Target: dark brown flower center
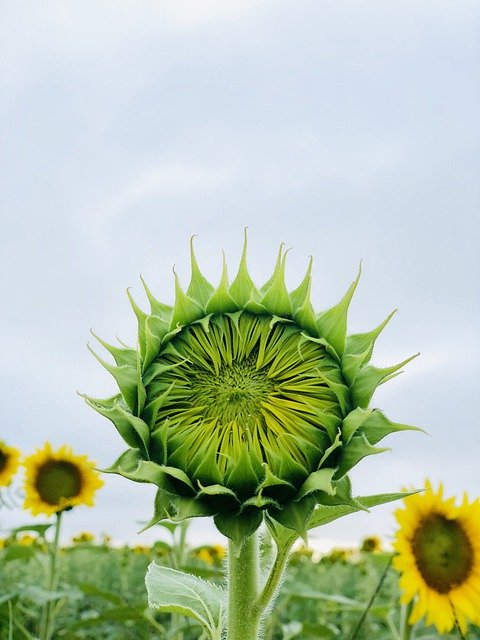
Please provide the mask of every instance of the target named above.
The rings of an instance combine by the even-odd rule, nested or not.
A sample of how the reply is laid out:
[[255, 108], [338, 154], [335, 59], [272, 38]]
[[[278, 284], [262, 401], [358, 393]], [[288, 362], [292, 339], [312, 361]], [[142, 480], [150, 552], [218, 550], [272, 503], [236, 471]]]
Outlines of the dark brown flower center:
[[35, 486], [42, 500], [52, 505], [56, 505], [63, 499], [68, 499], [76, 496], [80, 493], [82, 486], [82, 477], [79, 468], [73, 463], [66, 461], [59, 461], [51, 460], [42, 465], [38, 470], [35, 482]]
[[2, 472], [5, 468], [7, 464], [9, 456], [3, 452], [0, 448], [0, 472]]
[[433, 513], [421, 521], [414, 534], [412, 540], [412, 547], [417, 566], [423, 578], [429, 587], [442, 594], [447, 593], [467, 580], [473, 567], [474, 553], [471, 542], [461, 523], [457, 520], [446, 518], [443, 514]]

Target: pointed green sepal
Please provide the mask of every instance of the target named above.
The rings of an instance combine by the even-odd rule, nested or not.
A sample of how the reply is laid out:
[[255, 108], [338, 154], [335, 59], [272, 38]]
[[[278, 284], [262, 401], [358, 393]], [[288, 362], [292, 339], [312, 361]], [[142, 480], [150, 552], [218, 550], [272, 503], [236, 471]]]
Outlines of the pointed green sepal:
[[148, 426], [141, 418], [134, 416], [134, 415], [118, 406], [117, 409], [123, 417], [131, 426], [134, 429], [140, 440], [142, 453], [146, 457], [148, 457], [148, 453], [150, 440], [150, 430]]
[[365, 362], [369, 361], [373, 352], [375, 341], [397, 311], [396, 309], [390, 313], [384, 321], [373, 330], [369, 332], [347, 336], [345, 352], [352, 355], [357, 355], [366, 353]]
[[273, 275], [269, 286], [260, 302], [262, 306], [266, 308], [272, 315], [276, 315], [287, 318], [292, 316], [292, 309], [290, 299], [285, 282], [285, 274], [286, 252]]
[[315, 505], [315, 498], [311, 495], [307, 495], [298, 501], [288, 503], [281, 509], [268, 509], [269, 515], [283, 526], [294, 531], [308, 544], [307, 528], [308, 522], [313, 512]]
[[253, 295], [260, 298], [259, 294], [249, 274], [247, 266], [247, 234], [245, 228], [244, 243], [239, 268], [237, 274], [230, 287], [229, 294], [235, 302], [238, 308], [243, 308]]
[[184, 498], [177, 496], [173, 499], [174, 513], [171, 518], [175, 522], [179, 522], [194, 517], [209, 517], [214, 515], [216, 511], [204, 501], [197, 498], [199, 497], [191, 498]]
[[142, 360], [145, 356], [146, 345], [145, 340], [145, 324], [146, 320], [149, 316], [137, 305], [130, 292], [130, 287], [126, 291], [130, 304], [137, 318], [138, 328], [138, 342], [140, 350], [140, 353]]
[[158, 523], [162, 520], [169, 518], [169, 514], [171, 511], [171, 504], [172, 496], [168, 494], [163, 490], [159, 489], [156, 494], [154, 505], [154, 513], [150, 521], [137, 533], [142, 533]]
[[266, 511], [265, 516], [265, 523], [269, 532], [276, 543], [278, 549], [283, 549], [288, 551], [298, 538], [298, 533], [289, 528], [285, 527], [273, 518]]
[[194, 300], [185, 293], [181, 288], [177, 274], [174, 271], [175, 285], [175, 302], [170, 323], [170, 330], [173, 330], [178, 327], [187, 325], [205, 315], [204, 309]]
[[140, 463], [143, 459], [138, 449], [131, 448], [120, 455], [117, 459], [110, 467], [100, 470], [104, 473], [110, 473], [120, 475], [129, 479], [136, 481], [135, 475]]
[[341, 359], [341, 366], [343, 375], [346, 382], [351, 388], [362, 366], [366, 364], [370, 351], [371, 350], [367, 348], [362, 354], [350, 354], [346, 352], [343, 355]]
[[154, 297], [142, 276], [139, 276], [148, 299], [150, 306], [151, 314], [161, 319], [169, 324], [171, 315], [173, 308], [169, 305], [160, 302]]
[[295, 495], [296, 491], [295, 487], [289, 482], [280, 478], [274, 474], [266, 463], [262, 466], [264, 467], [265, 477], [258, 489], [259, 494], [283, 503], [291, 499]]
[[336, 469], [323, 468], [311, 473], [307, 479], [300, 488], [295, 499], [297, 501], [308, 495], [317, 491], [321, 491], [331, 495], [335, 495], [335, 489], [332, 485], [332, 479]]
[[130, 421], [125, 418], [119, 404], [120, 396], [115, 396], [104, 400], [82, 395], [88, 405], [100, 414], [109, 419], [115, 426], [117, 430], [129, 447], [140, 449], [142, 446], [142, 441], [140, 436], [133, 426]]
[[127, 405], [133, 412], [136, 407], [138, 399], [137, 382], [137, 370], [129, 365], [115, 366], [105, 361], [88, 345], [86, 346], [92, 354], [97, 360], [115, 379], [122, 395]]
[[227, 486], [235, 488], [241, 487], [239, 494], [240, 499], [246, 498], [254, 493], [256, 488], [263, 478], [259, 475], [259, 470], [262, 474], [263, 468], [260, 462], [256, 460], [252, 451], [249, 451], [248, 447], [244, 445], [240, 448], [240, 452], [232, 469], [228, 475], [225, 482]]
[[360, 264], [358, 274], [342, 299], [338, 304], [330, 309], [323, 312], [317, 318], [317, 328], [319, 335], [325, 338], [332, 346], [339, 355], [343, 355], [345, 348], [348, 310], [353, 296], [358, 284], [361, 273], [361, 262]]
[[391, 367], [379, 368], [368, 365], [360, 370], [351, 389], [352, 398], [353, 404], [363, 408], [367, 407], [375, 391], [378, 386], [392, 377], [393, 375], [398, 374], [400, 369], [419, 355], [418, 353]]
[[[355, 433], [366, 421], [372, 414], [373, 409], [363, 409], [358, 407], [350, 412], [344, 419], [342, 425], [342, 438], [344, 445], [348, 444]], [[369, 440], [370, 444], [375, 444]]]
[[392, 433], [409, 430], [425, 433], [423, 429], [410, 425], [397, 423], [391, 421], [379, 410], [375, 408], [367, 419], [361, 426], [361, 431], [366, 437], [370, 444], [375, 445], [386, 436]]
[[113, 357], [115, 361], [117, 366], [121, 366], [125, 365], [132, 366], [136, 366], [137, 353], [135, 350], [128, 348], [123, 348], [117, 347], [108, 343], [102, 339], [91, 330], [91, 333], [95, 338]]
[[360, 496], [355, 499], [358, 506], [351, 504], [320, 506], [315, 510], [310, 519], [308, 525], [308, 529], [315, 528], [329, 523], [344, 516], [363, 510], [368, 510], [373, 507], [403, 499], [418, 492], [414, 491], [405, 493], [390, 493], [367, 496]]
[[353, 436], [349, 443], [342, 448], [340, 463], [335, 475], [335, 479], [340, 479], [361, 460], [366, 456], [380, 453], [388, 450], [388, 448], [380, 448], [372, 446], [363, 434], [358, 436]]
[[145, 371], [158, 355], [163, 337], [169, 332], [169, 325], [166, 321], [154, 316], [149, 316], [146, 321], [144, 326], [145, 338], [145, 354], [142, 365], [142, 370]]
[[230, 512], [217, 513], [214, 517], [214, 522], [219, 531], [228, 538], [233, 541], [235, 549], [239, 553], [244, 540], [255, 532], [262, 522], [263, 516], [263, 512], [259, 509], [251, 507], [245, 510], [240, 514], [234, 512]]
[[210, 298], [206, 306], [206, 313], [213, 314], [221, 314], [230, 312], [234, 312], [238, 310], [238, 306], [230, 295], [227, 268], [225, 257], [223, 257], [223, 266], [221, 279], [219, 285]]
[[311, 273], [313, 262], [313, 258], [310, 256], [309, 262], [305, 276], [299, 286], [289, 294], [292, 310], [295, 315], [306, 303], [310, 304], [311, 282]]
[[201, 272], [196, 259], [193, 242], [194, 236], [191, 237], [190, 244], [191, 268], [191, 278], [186, 294], [192, 299], [199, 303], [204, 308], [214, 292], [214, 288]]
[[281, 243], [278, 251], [277, 256], [275, 267], [272, 275], [265, 284], [261, 286], [259, 290], [260, 294], [265, 295], [265, 294], [271, 286], [275, 279], [277, 274], [281, 269], [282, 259], [283, 261], [283, 255], [284, 243]]

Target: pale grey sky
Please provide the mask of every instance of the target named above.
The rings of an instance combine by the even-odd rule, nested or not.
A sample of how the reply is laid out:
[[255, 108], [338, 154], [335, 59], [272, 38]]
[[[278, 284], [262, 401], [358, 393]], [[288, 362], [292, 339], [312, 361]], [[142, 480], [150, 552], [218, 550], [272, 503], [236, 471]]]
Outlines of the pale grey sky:
[[[317, 310], [335, 304], [353, 278], [361, 258], [365, 269], [351, 312], [350, 331], [373, 328], [395, 307], [400, 309], [377, 346], [374, 363], [387, 366], [421, 350], [402, 376], [381, 388], [373, 400], [391, 419], [423, 426], [431, 435], [399, 434], [384, 442], [392, 451], [364, 461], [352, 473], [357, 494], [396, 491], [403, 485], [443, 480], [449, 493], [479, 493], [480, 426], [477, 409], [479, 370], [479, 204], [480, 6], [471, 0], [365, 1], [130, 0], [21, 2], [1, 2], [2, 143], [1, 326], [2, 373], [1, 436], [27, 453], [48, 439], [56, 446], [66, 442], [106, 467], [124, 449], [114, 426], [86, 407], [76, 390], [102, 397], [115, 387], [86, 349], [90, 326], [108, 341], [120, 336], [134, 342], [136, 323], [124, 293], [128, 285], [141, 301], [140, 272], [160, 300], [173, 301], [172, 264], [186, 284], [188, 277], [188, 240], [196, 232], [199, 261], [212, 281], [219, 281], [222, 247], [234, 272], [239, 257], [244, 225], [250, 228], [250, 268], [256, 283], [269, 276], [280, 241], [291, 247], [288, 279], [293, 287], [305, 270], [309, 254], [314, 257], [313, 299]], [[67, 535], [82, 529], [110, 532], [117, 540], [152, 540], [155, 531], [136, 536], [137, 522], [150, 516], [153, 489], [109, 476], [94, 509], [78, 508], [65, 520]], [[342, 520], [314, 533], [317, 537], [347, 543], [373, 532], [387, 537], [393, 530], [392, 506]], [[25, 522], [29, 517], [18, 510], [1, 514], [4, 527]], [[210, 539], [213, 530], [207, 521], [194, 524], [195, 540]]]

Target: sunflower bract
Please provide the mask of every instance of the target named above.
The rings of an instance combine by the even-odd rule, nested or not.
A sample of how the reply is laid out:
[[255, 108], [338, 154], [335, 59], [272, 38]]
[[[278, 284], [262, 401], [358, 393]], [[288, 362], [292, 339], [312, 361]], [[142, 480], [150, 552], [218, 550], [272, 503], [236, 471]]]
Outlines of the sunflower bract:
[[139, 482], [154, 483], [158, 488], [153, 523], [167, 516], [177, 520], [195, 516], [214, 515], [217, 527], [232, 539], [240, 539], [257, 529], [264, 515], [303, 534], [309, 516], [317, 504], [344, 504], [352, 501], [347, 472], [364, 457], [385, 450], [374, 446], [385, 436], [395, 431], [415, 428], [392, 422], [380, 411], [368, 407], [376, 387], [394, 376], [411, 358], [386, 369], [369, 365], [375, 341], [393, 314], [371, 332], [347, 336], [347, 312], [361, 272], [335, 307], [316, 314], [310, 301], [311, 261], [303, 281], [290, 293], [285, 286], [286, 253], [281, 246], [274, 271], [267, 283], [257, 289], [247, 270], [245, 241], [237, 276], [230, 285], [225, 262], [219, 285], [215, 289], [201, 273], [191, 246], [191, 282], [184, 292], [175, 274], [175, 301], [173, 307], [158, 301], [143, 282], [150, 305], [148, 313], [139, 308], [129, 293], [130, 301], [138, 321], [138, 350], [113, 345], [95, 336], [115, 361], [115, 365], [92, 353], [115, 378], [121, 393], [105, 400], [85, 396], [88, 405], [111, 420], [130, 448], [107, 470]]

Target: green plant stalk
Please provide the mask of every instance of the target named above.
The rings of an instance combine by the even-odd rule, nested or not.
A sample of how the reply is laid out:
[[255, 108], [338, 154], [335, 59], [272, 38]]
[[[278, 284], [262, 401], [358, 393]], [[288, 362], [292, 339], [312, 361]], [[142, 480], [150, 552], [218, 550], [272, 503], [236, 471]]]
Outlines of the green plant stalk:
[[285, 572], [289, 557], [291, 548], [296, 539], [295, 534], [283, 545], [277, 547], [276, 557], [262, 591], [254, 603], [257, 610], [262, 614], [269, 605], [275, 595], [276, 592]]
[[401, 619], [400, 634], [401, 640], [411, 640], [412, 636], [413, 626], [409, 624], [408, 620], [412, 611], [413, 607], [413, 600], [406, 605], [402, 605], [401, 614]]
[[374, 602], [382, 587], [388, 573], [390, 569], [393, 559], [393, 554], [389, 559], [387, 564], [384, 569], [382, 573], [375, 589], [370, 599], [357, 624], [353, 632], [350, 640], [356, 640], [362, 626]]
[[244, 540], [240, 552], [235, 547], [232, 542], [229, 542], [228, 557], [228, 599], [227, 622], [227, 640], [258, 640], [262, 610], [255, 605], [258, 594], [260, 577], [259, 572], [259, 544], [258, 533], [256, 532]]
[[[56, 514], [55, 533], [54, 540], [50, 550], [50, 559], [48, 579], [48, 590], [51, 594], [57, 588], [59, 575], [58, 568], [59, 546], [62, 512], [62, 510]], [[44, 606], [42, 612], [42, 616], [40, 624], [40, 640], [50, 640], [53, 632], [54, 614], [54, 607], [52, 601], [48, 601]]]

